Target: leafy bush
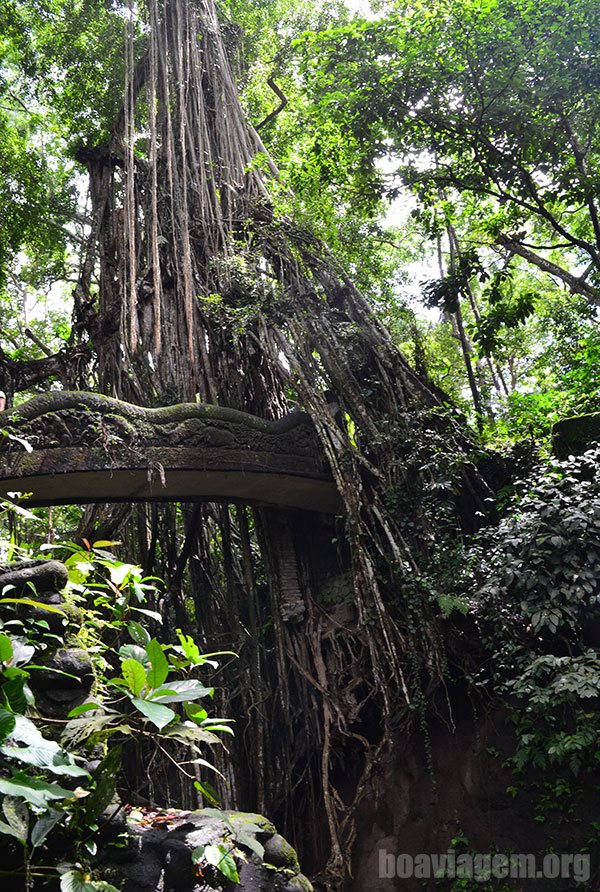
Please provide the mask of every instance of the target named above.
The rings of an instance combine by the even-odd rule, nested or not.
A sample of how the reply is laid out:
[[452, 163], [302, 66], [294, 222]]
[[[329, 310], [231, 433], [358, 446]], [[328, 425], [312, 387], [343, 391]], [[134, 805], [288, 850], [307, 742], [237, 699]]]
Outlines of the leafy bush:
[[[519, 493], [510, 511], [494, 529], [483, 534], [471, 553], [478, 565], [477, 576], [480, 582], [476, 598], [487, 610], [496, 609], [503, 617], [504, 630], [509, 636], [578, 631], [591, 614], [600, 613], [600, 456], [600, 450], [594, 449], [579, 457], [570, 457], [566, 462], [552, 461], [543, 475], [520, 482], [517, 486]], [[519, 627], [516, 615], [523, 617]]]
[[498, 693], [509, 698], [511, 718], [517, 732], [517, 747], [510, 763], [523, 780], [529, 768], [550, 771], [550, 794], [542, 800], [545, 811], [560, 804], [560, 796], [566, 796], [572, 807], [576, 797], [575, 778], [600, 769], [600, 749], [597, 730], [600, 719], [600, 652], [588, 646], [586, 634], [600, 611], [600, 450], [593, 449], [578, 457], [551, 462], [544, 472], [521, 482], [512, 506], [494, 529], [483, 532], [469, 554], [475, 565], [474, 610], [489, 656], [480, 678], [492, 683]]
[[[3, 622], [0, 634], [0, 794], [4, 820], [0, 820], [0, 834], [18, 841], [24, 853], [25, 888], [33, 888], [33, 861], [53, 830], [68, 831], [71, 857], [84, 859], [95, 852], [94, 835], [98, 828], [98, 820], [114, 798], [122, 748], [138, 737], [151, 740], [169, 759], [169, 747], [176, 743], [185, 745], [191, 753], [190, 763], [213, 768], [203, 755], [205, 747], [222, 743], [217, 733], [232, 733], [227, 719], [211, 719], [199, 701], [212, 698], [213, 690], [197, 677], [197, 671], [217, 667], [216, 654], [202, 655], [192, 639], [178, 629], [176, 643], [164, 645], [145, 628], [148, 623], [159, 624], [161, 616], [144, 606], [148, 593], [153, 591], [157, 580], [144, 577], [139, 567], [118, 560], [107, 548], [119, 543], [99, 542], [84, 548], [72, 543], [52, 547], [68, 552], [69, 584], [65, 594], [67, 610], [74, 608], [77, 624], [68, 624], [65, 610], [28, 598], [0, 597], [14, 608], [30, 605], [63, 615], [63, 633], [48, 635], [48, 623], [28, 621], [15, 614]], [[60, 744], [45, 730], [48, 723], [36, 710], [35, 698], [29, 683], [39, 666], [31, 661], [46, 647], [48, 637], [57, 643], [84, 644], [94, 653], [95, 679], [92, 697], [69, 713]], [[114, 889], [108, 883], [90, 880], [81, 866], [70, 864], [62, 866], [61, 889], [66, 892]], [[88, 751], [102, 744], [104, 757], [94, 772], [88, 767]], [[212, 788], [189, 775], [199, 790], [212, 799]], [[35, 873], [56, 873], [57, 865], [36, 866]]]

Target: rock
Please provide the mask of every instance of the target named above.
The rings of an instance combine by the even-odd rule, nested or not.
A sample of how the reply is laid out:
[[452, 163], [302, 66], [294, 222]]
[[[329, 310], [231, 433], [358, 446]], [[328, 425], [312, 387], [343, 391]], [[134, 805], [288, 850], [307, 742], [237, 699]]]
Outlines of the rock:
[[44, 668], [32, 670], [29, 683], [35, 695], [37, 708], [52, 718], [64, 718], [69, 711], [85, 701], [93, 683], [93, 669], [88, 653], [83, 648], [65, 648], [55, 652], [43, 661]]
[[264, 843], [265, 852], [264, 857], [264, 861], [276, 867], [299, 870], [298, 856], [294, 848], [279, 834], [275, 834], [268, 839]]
[[59, 592], [47, 592], [45, 593], [30, 595], [38, 602], [55, 607], [63, 611], [61, 614], [41, 608], [33, 607], [29, 605], [19, 605], [17, 608], [17, 613], [20, 618], [28, 618], [36, 622], [42, 621], [47, 623], [49, 630], [54, 633], [58, 633], [62, 632], [67, 618], [70, 612], [70, 608], [66, 607]]
[[309, 880], [302, 874], [298, 874], [290, 880], [283, 888], [282, 892], [313, 892], [313, 887]]
[[[262, 816], [253, 813], [223, 812], [221, 816], [214, 808], [187, 813], [136, 810], [127, 822], [128, 845], [113, 853], [110, 846], [104, 847], [97, 857], [96, 874], [108, 877], [118, 886], [120, 881], [129, 892], [234, 892], [314, 892], [311, 883], [300, 871], [296, 852], [276, 830], [273, 824]], [[193, 863], [192, 853], [198, 846], [226, 845], [236, 862], [241, 884], [235, 886], [209, 862]], [[244, 825], [257, 825], [261, 830], [254, 831], [265, 849], [264, 859], [259, 858], [232, 835], [232, 830], [243, 833]]]
[[552, 438], [554, 451], [557, 457], [562, 460], [566, 459], [570, 454], [579, 455], [600, 441], [600, 413], [597, 412], [563, 419], [555, 423], [552, 428]]
[[55, 693], [58, 689], [69, 690], [89, 690], [93, 681], [93, 670], [89, 655], [83, 648], [64, 648], [54, 652], [49, 658], [44, 660], [43, 664], [44, 668], [32, 673], [30, 681], [31, 687], [38, 690], [52, 689]]
[[12, 597], [28, 597], [41, 600], [38, 596], [46, 592], [59, 591], [66, 586], [68, 579], [68, 571], [64, 564], [56, 560], [34, 560], [30, 561], [23, 561], [5, 568], [0, 567], [0, 589], [10, 585], [16, 586], [9, 594]]

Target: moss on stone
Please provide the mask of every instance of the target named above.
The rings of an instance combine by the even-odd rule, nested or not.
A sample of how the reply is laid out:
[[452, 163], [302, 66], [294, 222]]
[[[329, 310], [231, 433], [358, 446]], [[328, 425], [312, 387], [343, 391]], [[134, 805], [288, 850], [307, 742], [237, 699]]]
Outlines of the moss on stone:
[[300, 867], [297, 852], [280, 834], [275, 834], [264, 842], [264, 861], [278, 868], [287, 868], [299, 871]]
[[565, 459], [571, 454], [580, 454], [593, 445], [600, 442], [600, 413], [591, 413], [561, 420], [555, 424], [552, 429], [553, 446], [556, 456], [560, 459]]

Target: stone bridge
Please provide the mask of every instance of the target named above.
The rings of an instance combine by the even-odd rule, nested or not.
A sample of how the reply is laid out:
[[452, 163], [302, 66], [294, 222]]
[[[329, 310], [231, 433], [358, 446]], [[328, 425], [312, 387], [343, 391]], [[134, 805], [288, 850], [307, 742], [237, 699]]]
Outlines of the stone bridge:
[[341, 502], [310, 416], [298, 411], [273, 422], [236, 410], [205, 404], [183, 404], [159, 408], [143, 408], [95, 393], [59, 391], [42, 394], [11, 411], [0, 412], [0, 498], [15, 492], [30, 493], [27, 506], [83, 503], [153, 501], [217, 501], [298, 508], [328, 513], [341, 513]]

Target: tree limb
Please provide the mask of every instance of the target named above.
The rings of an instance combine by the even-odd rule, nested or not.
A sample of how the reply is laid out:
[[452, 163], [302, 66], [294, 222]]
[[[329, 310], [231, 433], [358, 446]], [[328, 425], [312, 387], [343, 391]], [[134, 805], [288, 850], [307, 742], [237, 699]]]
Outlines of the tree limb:
[[600, 294], [597, 289], [586, 283], [584, 279], [573, 275], [556, 264], [536, 254], [521, 243], [507, 235], [501, 233], [496, 236], [497, 244], [522, 257], [543, 271], [559, 279], [567, 285], [573, 293], [582, 294], [596, 305], [600, 305]]
[[255, 129], [259, 131], [270, 123], [281, 113], [288, 103], [288, 99], [278, 86], [272, 77], [267, 80], [268, 85], [280, 100], [280, 104], [261, 122], [255, 126]]

